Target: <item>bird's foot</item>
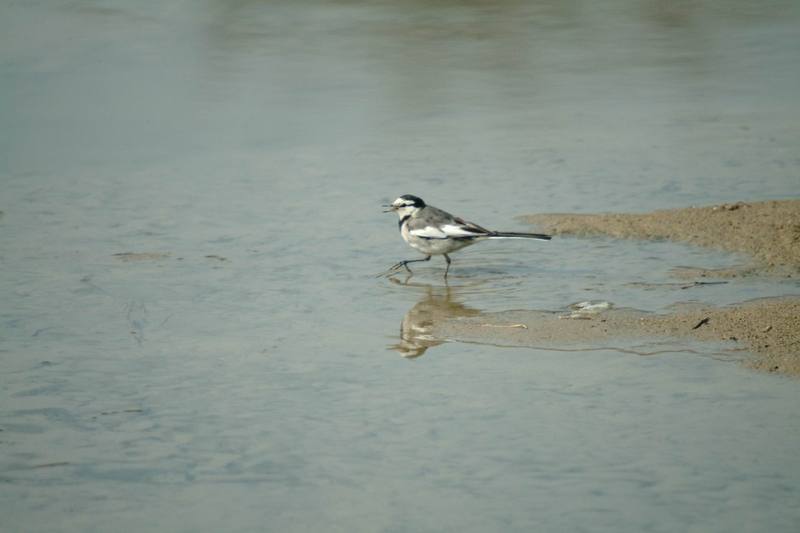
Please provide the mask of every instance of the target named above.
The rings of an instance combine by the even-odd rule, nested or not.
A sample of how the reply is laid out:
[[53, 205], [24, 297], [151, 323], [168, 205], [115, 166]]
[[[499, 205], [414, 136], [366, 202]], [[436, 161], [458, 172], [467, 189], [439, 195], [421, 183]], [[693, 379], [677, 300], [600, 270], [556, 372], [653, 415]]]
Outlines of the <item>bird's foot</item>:
[[387, 270], [377, 275], [376, 278], [385, 277], [389, 277], [398, 273], [403, 267], [409, 275], [409, 277], [414, 274], [407, 265], [407, 263], [412, 261], [400, 261], [392, 266]]

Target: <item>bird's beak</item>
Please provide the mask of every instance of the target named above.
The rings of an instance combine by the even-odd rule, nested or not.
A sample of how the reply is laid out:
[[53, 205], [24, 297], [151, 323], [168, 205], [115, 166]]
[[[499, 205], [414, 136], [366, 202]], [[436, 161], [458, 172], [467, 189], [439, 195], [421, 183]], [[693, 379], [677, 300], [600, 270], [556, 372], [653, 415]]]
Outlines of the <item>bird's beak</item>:
[[388, 208], [383, 211], [385, 213], [391, 212], [396, 210], [396, 207], [395, 207], [391, 205], [382, 205], [382, 207], [386, 208]]

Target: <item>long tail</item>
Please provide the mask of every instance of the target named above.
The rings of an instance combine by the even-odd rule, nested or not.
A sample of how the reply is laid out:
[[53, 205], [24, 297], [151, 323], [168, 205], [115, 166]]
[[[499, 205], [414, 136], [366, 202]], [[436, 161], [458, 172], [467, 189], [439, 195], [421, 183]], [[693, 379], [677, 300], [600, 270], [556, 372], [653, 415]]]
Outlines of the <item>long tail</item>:
[[487, 236], [490, 238], [528, 238], [540, 240], [551, 240], [552, 236], [545, 234], [530, 233], [514, 232], [492, 232]]

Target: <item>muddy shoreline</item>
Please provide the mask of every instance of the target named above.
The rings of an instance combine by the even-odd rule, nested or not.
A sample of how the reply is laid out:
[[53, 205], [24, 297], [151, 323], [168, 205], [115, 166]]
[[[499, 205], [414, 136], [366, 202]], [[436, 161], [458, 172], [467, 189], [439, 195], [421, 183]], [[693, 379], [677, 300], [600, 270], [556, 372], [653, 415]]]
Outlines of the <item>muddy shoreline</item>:
[[[512, 311], [451, 319], [437, 323], [434, 334], [439, 338], [533, 347], [594, 343], [607, 344], [612, 341], [643, 338], [686, 339], [724, 343], [729, 351], [754, 355], [745, 359], [745, 365], [755, 369], [800, 377], [800, 295], [788, 295], [784, 297], [757, 300], [724, 307], [702, 306], [661, 315], [628, 310], [597, 310], [590, 312], [559, 313], [536, 311]], [[800, 200], [781, 200], [664, 210], [643, 214], [545, 214], [526, 216], [524, 220], [545, 231], [558, 235], [588, 236], [597, 235], [636, 239], [666, 239], [747, 254], [753, 261], [749, 264], [715, 271], [682, 269], [674, 275], [692, 278], [728, 278], [742, 276], [774, 276], [800, 278]]]
[[800, 199], [757, 202], [741, 202], [711, 206], [661, 210], [643, 214], [542, 214], [523, 216], [523, 220], [553, 234], [579, 236], [602, 235], [628, 239], [669, 240], [746, 254], [752, 258], [751, 264], [719, 270], [707, 271], [699, 270], [682, 272], [683, 277], [695, 276], [734, 277], [746, 275], [772, 275], [800, 278]]
[[[519, 310], [485, 314], [475, 317], [452, 319], [437, 324], [434, 330], [435, 337], [473, 342], [547, 349], [559, 348], [568, 351], [589, 345], [607, 347], [637, 353], [633, 348], [619, 348], [637, 340], [659, 338], [665, 339], [707, 341], [725, 344], [724, 350], [731, 355], [755, 354], [744, 359], [745, 366], [764, 371], [778, 372], [800, 377], [800, 297], [762, 299], [722, 308], [703, 306], [667, 314], [654, 314], [631, 310], [609, 310], [591, 314]], [[641, 355], [655, 355], [651, 348]], [[664, 349], [666, 353], [683, 349]]]

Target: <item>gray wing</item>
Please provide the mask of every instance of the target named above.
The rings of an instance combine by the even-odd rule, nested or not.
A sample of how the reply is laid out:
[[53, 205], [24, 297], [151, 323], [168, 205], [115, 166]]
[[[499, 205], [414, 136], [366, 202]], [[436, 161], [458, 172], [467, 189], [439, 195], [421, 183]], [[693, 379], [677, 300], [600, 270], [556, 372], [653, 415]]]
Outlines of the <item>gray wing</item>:
[[489, 235], [493, 233], [475, 224], [465, 221], [442, 210], [428, 205], [420, 215], [409, 220], [408, 225], [409, 234], [413, 236], [430, 239], [470, 239]]

